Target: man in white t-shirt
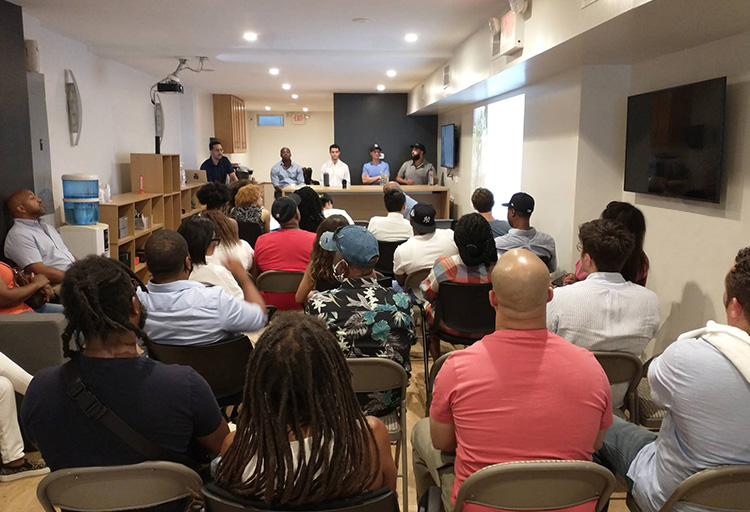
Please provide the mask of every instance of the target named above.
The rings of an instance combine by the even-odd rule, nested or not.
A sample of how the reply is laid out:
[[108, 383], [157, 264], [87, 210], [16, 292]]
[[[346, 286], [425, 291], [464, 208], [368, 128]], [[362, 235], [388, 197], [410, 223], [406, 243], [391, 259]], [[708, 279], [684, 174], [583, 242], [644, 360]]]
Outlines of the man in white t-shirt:
[[337, 144], [332, 144], [329, 148], [331, 159], [321, 165], [319, 179], [320, 185], [325, 185], [325, 174], [328, 174], [329, 179], [328, 186], [336, 188], [343, 188], [343, 183], [344, 179], [348, 184], [352, 184], [348, 165], [339, 159], [341, 150]]
[[394, 255], [394, 275], [397, 282], [403, 287], [408, 275], [423, 269], [431, 269], [438, 258], [445, 256], [453, 256], [458, 254], [458, 250], [455, 244], [453, 231], [449, 229], [436, 229], [435, 217], [437, 212], [432, 205], [425, 203], [418, 203], [411, 209], [410, 220], [414, 235], [396, 249]]
[[368, 225], [368, 230], [373, 233], [376, 239], [383, 242], [390, 242], [403, 241], [411, 237], [413, 232], [410, 222], [404, 218], [403, 213], [405, 209], [405, 194], [400, 190], [390, 189], [385, 191], [384, 196], [384, 201], [387, 212], [387, 216], [375, 216], [370, 219]]
[[329, 194], [324, 192], [319, 195], [322, 204], [323, 212], [324, 216], [327, 218], [333, 215], [340, 215], [346, 218], [350, 225], [354, 224], [354, 221], [346, 211], [342, 209], [338, 209], [333, 207], [333, 199]]

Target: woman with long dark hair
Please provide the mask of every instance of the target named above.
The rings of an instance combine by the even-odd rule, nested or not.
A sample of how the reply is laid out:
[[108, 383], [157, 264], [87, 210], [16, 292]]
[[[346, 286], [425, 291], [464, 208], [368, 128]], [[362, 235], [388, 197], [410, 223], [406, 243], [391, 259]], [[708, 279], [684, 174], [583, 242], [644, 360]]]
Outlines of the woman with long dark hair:
[[312, 293], [316, 288], [318, 282], [332, 283], [337, 281], [333, 275], [333, 266], [335, 253], [322, 249], [319, 244], [321, 235], [326, 232], [334, 232], [340, 227], [349, 225], [348, 220], [341, 215], [332, 215], [321, 222], [316, 233], [316, 238], [310, 256], [310, 261], [306, 269], [295, 296], [295, 300], [300, 304], [304, 304]]
[[229, 259], [238, 259], [243, 267], [248, 270], [252, 268], [254, 253], [252, 246], [247, 242], [239, 238], [237, 221], [227, 216], [227, 212], [231, 194], [227, 186], [218, 182], [211, 182], [200, 188], [196, 195], [199, 201], [206, 206], [206, 210], [201, 215], [209, 219], [215, 224], [217, 237], [220, 243], [209, 256], [209, 263], [220, 265]]
[[295, 192], [301, 199], [298, 209], [300, 213], [300, 218], [299, 227], [301, 229], [315, 233], [319, 225], [325, 218], [322, 212], [322, 204], [319, 195], [311, 187], [307, 186], [299, 189]]

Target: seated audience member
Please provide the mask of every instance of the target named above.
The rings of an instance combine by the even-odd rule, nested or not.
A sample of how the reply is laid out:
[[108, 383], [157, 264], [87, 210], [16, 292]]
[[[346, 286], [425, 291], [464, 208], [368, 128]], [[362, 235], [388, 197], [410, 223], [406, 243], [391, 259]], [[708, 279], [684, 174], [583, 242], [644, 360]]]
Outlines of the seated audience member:
[[264, 208], [262, 193], [262, 188], [258, 185], [251, 184], [241, 188], [235, 197], [235, 206], [231, 212], [231, 217], [239, 223], [254, 223], [259, 225], [265, 233], [270, 231], [270, 212]]
[[134, 289], [143, 285], [136, 275], [116, 260], [98, 256], [90, 256], [70, 266], [62, 285], [61, 294], [68, 323], [63, 335], [63, 354], [72, 360], [61, 366], [43, 369], [34, 376], [22, 405], [22, 424], [31, 441], [38, 447], [53, 471], [74, 467], [125, 465], [143, 462], [148, 459], [108, 428], [102, 421], [84, 412], [82, 400], [87, 400], [85, 391], [79, 394], [79, 401], [71, 396], [77, 374], [85, 389], [108, 409], [139, 434], [178, 458], [187, 457], [197, 462], [216, 455], [229, 431], [210, 388], [203, 378], [188, 366], [168, 365], [138, 355], [136, 339], [149, 339], [143, 328], [146, 312]]
[[[299, 229], [300, 215], [298, 208], [301, 199], [295, 193], [275, 200], [272, 206], [272, 215], [281, 226], [281, 229], [259, 236], [255, 246], [255, 264], [252, 273], [257, 277], [260, 273], [271, 270], [304, 271], [309, 263], [311, 250], [316, 237], [315, 233]], [[303, 307], [296, 302], [294, 293], [261, 292], [265, 301], [281, 310], [298, 310]]]
[[235, 201], [238, 191], [245, 186], [252, 184], [255, 184], [254, 179], [238, 179], [238, 181], [234, 181], [227, 185], [228, 189], [230, 193], [229, 208], [234, 208], [236, 205]]
[[353, 220], [345, 210], [334, 208], [333, 200], [331, 196], [327, 193], [323, 193], [319, 195], [322, 205], [324, 218], [325, 216], [327, 218], [333, 215], [340, 215], [346, 218], [349, 224], [354, 224]]
[[320, 321], [307, 315], [275, 319], [260, 337], [249, 360], [242, 407], [237, 424], [237, 430], [227, 437], [222, 447], [222, 459], [218, 467], [215, 484], [241, 497], [262, 500], [266, 503], [281, 506], [315, 504], [358, 495], [368, 490], [386, 487], [395, 490], [396, 468], [392, 457], [388, 432], [380, 419], [363, 415], [352, 392], [351, 372], [335, 340]]
[[[347, 357], [385, 357], [402, 365], [409, 374], [411, 369], [409, 351], [416, 338], [411, 318], [411, 300], [403, 293], [384, 288], [378, 284], [374, 269], [379, 257], [378, 245], [373, 235], [362, 226], [343, 226], [334, 232], [326, 232], [320, 236], [320, 246], [325, 250], [335, 252], [333, 271], [335, 277], [342, 285], [330, 291], [314, 293], [305, 306], [305, 311], [324, 320], [330, 331], [337, 337], [339, 345]], [[400, 393], [379, 393], [359, 397], [366, 413], [382, 416], [392, 411], [400, 401]]]
[[235, 277], [229, 269], [231, 265], [227, 258], [227, 268], [220, 263], [215, 263], [210, 259], [220, 241], [216, 233], [216, 226], [209, 218], [193, 216], [187, 219], [182, 223], [177, 232], [187, 241], [189, 253], [193, 266], [189, 279], [210, 286], [218, 286], [234, 297], [241, 300], [245, 299], [243, 290], [238, 283], [250, 280], [246, 270], [237, 260], [239, 276]]
[[[519, 249], [506, 252], [498, 261], [492, 273], [493, 288], [488, 298], [496, 311], [496, 331], [465, 349], [453, 352], [437, 375], [429, 417], [419, 421], [412, 431], [412, 442], [417, 495], [421, 496], [431, 484], [440, 486], [446, 511], [450, 511], [463, 481], [478, 470], [495, 463], [542, 459], [591, 460], [592, 452], [600, 446], [606, 430], [612, 423], [610, 388], [604, 371], [590, 352], [575, 346], [546, 330], [546, 304], [552, 297], [547, 266], [530, 251]], [[593, 501], [573, 510], [595, 510]]]
[[29, 190], [19, 190], [11, 195], [7, 201], [7, 207], [14, 220], [13, 226], [9, 230], [5, 241], [4, 250], [5, 256], [26, 271], [45, 276], [53, 285], [62, 282], [64, 273], [75, 260], [55, 228], [45, 223], [41, 217], [46, 213], [45, 207], [41, 199]]
[[384, 175], [390, 180], [390, 171], [388, 163], [380, 159], [382, 148], [377, 143], [370, 146], [370, 152], [371, 160], [363, 165], [361, 178], [364, 185], [372, 185], [381, 183], [381, 176]]
[[436, 261], [443, 256], [449, 257], [458, 254], [453, 231], [449, 229], [436, 229], [435, 217], [436, 213], [435, 209], [432, 205], [425, 203], [418, 203], [411, 211], [410, 220], [414, 235], [396, 248], [393, 259], [394, 263], [394, 275], [397, 282], [403, 287], [408, 275], [421, 270], [432, 268]]
[[323, 214], [323, 207], [319, 195], [311, 187], [307, 186], [299, 189], [294, 193], [301, 199], [298, 208], [300, 215], [299, 228], [316, 234], [320, 222], [325, 218]]
[[229, 258], [238, 259], [246, 270], [252, 268], [253, 256], [253, 248], [249, 243], [239, 238], [237, 221], [226, 215], [230, 197], [229, 188], [222, 183], [212, 182], [200, 188], [197, 194], [199, 201], [206, 206], [206, 211], [201, 214], [212, 221], [216, 226], [216, 235], [220, 242], [211, 258], [214, 263], [221, 263], [221, 260]]
[[23, 441], [18, 421], [18, 415], [15, 397], [15, 392], [24, 396], [33, 377], [3, 354], [0, 352], [0, 456], [2, 460], [2, 466], [0, 466], [0, 482], [10, 482], [18, 479], [46, 474], [50, 471], [44, 460], [31, 461], [25, 458]]
[[[547, 327], [550, 331], [583, 348], [593, 351], [627, 352], [639, 357], [660, 326], [659, 302], [655, 293], [641, 286], [626, 281], [620, 273], [634, 246], [634, 237], [620, 222], [612, 220], [598, 219], [582, 224], [579, 228], [579, 236], [582, 267], [587, 273], [588, 278], [573, 285], [555, 289], [553, 300], [547, 306]], [[627, 390], [627, 382], [612, 387], [613, 407], [621, 407]]]
[[[616, 417], [604, 440], [604, 446], [594, 455], [596, 460], [624, 477], [637, 504], [643, 512], [657, 512], [678, 485], [693, 474], [708, 468], [729, 464], [750, 464], [750, 393], [747, 388], [750, 383], [750, 336], [750, 258], [741, 251], [725, 279], [724, 303], [727, 320], [727, 326], [709, 320], [706, 327], [683, 334], [649, 365], [648, 378], [653, 401], [666, 410], [659, 435]], [[691, 511], [709, 510], [701, 507], [690, 507]]]
[[[642, 212], [636, 207], [627, 202], [611, 201], [601, 215], [601, 219], [609, 219], [621, 222], [635, 238], [635, 246], [625, 263], [621, 272], [625, 280], [645, 287], [649, 268], [649, 260], [643, 249], [646, 228], [645, 219]], [[580, 259], [576, 263], [574, 274], [565, 274], [563, 284], [569, 284], [586, 279], [588, 273], [582, 268]]]
[[511, 230], [505, 235], [495, 239], [499, 256], [509, 250], [519, 248], [528, 250], [537, 255], [547, 266], [550, 272], [555, 272], [557, 264], [556, 259], [555, 241], [550, 235], [538, 231], [530, 225], [530, 218], [535, 206], [534, 199], [526, 193], [520, 192], [513, 195], [509, 202], [502, 205], [508, 207], [508, 220]]
[[[429, 302], [425, 308], [426, 319], [429, 324], [433, 324], [434, 315], [432, 309], [432, 304], [437, 298], [440, 284], [446, 282], [470, 284], [483, 284], [491, 282], [491, 275], [498, 258], [493, 235], [488, 222], [478, 213], [464, 215], [458, 220], [454, 234], [454, 239], [459, 255], [444, 256], [438, 259], [427, 278], [421, 283], [420, 288]], [[434, 361], [440, 357], [440, 339], [436, 336], [431, 336], [429, 349]], [[440, 330], [456, 336], [471, 337], [471, 335], [453, 330], [441, 325]]]
[[404, 218], [405, 204], [405, 194], [399, 190], [393, 189], [385, 190], [384, 197], [384, 202], [387, 212], [387, 216], [375, 216], [370, 219], [367, 228], [375, 237], [378, 241], [389, 242], [406, 240], [411, 236], [413, 231], [410, 222]]
[[[404, 193], [405, 201], [405, 207], [403, 215], [406, 220], [410, 220], [410, 214], [411, 210], [417, 203], [417, 201], [410, 197], [408, 194]], [[390, 181], [383, 186], [383, 190], [384, 194], [387, 190], [395, 189], [393, 190], [403, 191], [400, 184], [396, 181]]]
[[498, 220], [493, 217], [492, 213], [492, 209], [495, 203], [494, 196], [491, 191], [485, 188], [477, 188], [473, 193], [471, 199], [473, 207], [484, 219], [488, 221], [494, 237], [502, 236], [508, 233], [511, 228], [507, 220]]
[[242, 286], [246, 300], [236, 299], [219, 286], [207, 287], [200, 283], [189, 279], [193, 267], [187, 243], [181, 235], [171, 230], [158, 230], [151, 235], [145, 245], [147, 267], [153, 276], [145, 291], [141, 289], [137, 290], [138, 298], [148, 312], [144, 330], [155, 343], [170, 345], [200, 345], [213, 343], [240, 333], [260, 330], [266, 323], [267, 318], [264, 301], [252, 282], [244, 282]]
[[52, 289], [46, 276], [39, 274], [32, 274], [31, 278], [29, 283], [23, 286], [17, 286], [15, 282], [13, 271], [7, 264], [0, 262], [0, 314], [15, 314], [32, 312], [43, 313], [62, 313], [64, 307], [59, 304], [53, 304], [46, 302], [35, 310], [24, 302], [41, 289], [44, 294], [47, 301], [52, 297], [53, 293]]
[[321, 235], [326, 232], [334, 232], [339, 228], [350, 224], [342, 215], [332, 215], [324, 220], [319, 226], [310, 256], [310, 260], [306, 269], [305, 274], [298, 288], [295, 299], [299, 304], [304, 304], [317, 287], [318, 283], [329, 285], [332, 287], [338, 287], [338, 282], [333, 275], [333, 266], [335, 253], [330, 251], [324, 250], [319, 243]]

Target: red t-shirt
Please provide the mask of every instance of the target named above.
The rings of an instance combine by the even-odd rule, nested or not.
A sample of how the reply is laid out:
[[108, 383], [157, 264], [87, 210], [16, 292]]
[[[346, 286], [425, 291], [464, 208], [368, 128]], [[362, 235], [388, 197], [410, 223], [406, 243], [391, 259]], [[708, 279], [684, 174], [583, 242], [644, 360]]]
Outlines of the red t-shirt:
[[[591, 353], [544, 329], [527, 331], [503, 330], [489, 335], [465, 349], [454, 352], [447, 360], [436, 378], [430, 416], [439, 423], [454, 423], [457, 442], [452, 500], [454, 504], [461, 483], [479, 469], [495, 463], [544, 459], [591, 460], [596, 434], [613, 424], [610, 385], [602, 368]], [[575, 511], [594, 511], [595, 501], [564, 510]], [[477, 505], [465, 504], [464, 511], [492, 510]]]
[[[15, 287], [15, 283], [12, 269], [7, 264], [0, 262], [0, 277], [4, 281], [7, 288], [11, 289]], [[16, 314], [26, 312], [33, 312], [33, 310], [23, 302], [17, 305], [5, 308], [0, 308], [0, 314]]]
[[[277, 231], [265, 234], [259, 237], [256, 242], [254, 255], [257, 266], [261, 272], [270, 270], [304, 271], [309, 263], [311, 251], [317, 235], [311, 232], [295, 229], [282, 229]], [[265, 302], [275, 306], [280, 310], [302, 309], [302, 305], [297, 303], [295, 299], [295, 293], [276, 293], [262, 292]]]

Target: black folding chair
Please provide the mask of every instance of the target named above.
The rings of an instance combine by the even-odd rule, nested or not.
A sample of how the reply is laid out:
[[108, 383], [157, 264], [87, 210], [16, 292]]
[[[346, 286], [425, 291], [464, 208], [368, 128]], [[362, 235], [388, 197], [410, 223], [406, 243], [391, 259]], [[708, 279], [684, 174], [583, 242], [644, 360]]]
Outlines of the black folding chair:
[[260, 224], [253, 222], [238, 222], [238, 227], [239, 235], [240, 239], [247, 241], [254, 249], [255, 244], [257, 240], [263, 233], [264, 228]]
[[396, 248], [407, 240], [401, 240], [403, 241], [388, 242], [378, 241], [379, 251], [380, 256], [374, 269], [384, 275], [392, 278], [394, 274], [393, 271], [393, 259]]

